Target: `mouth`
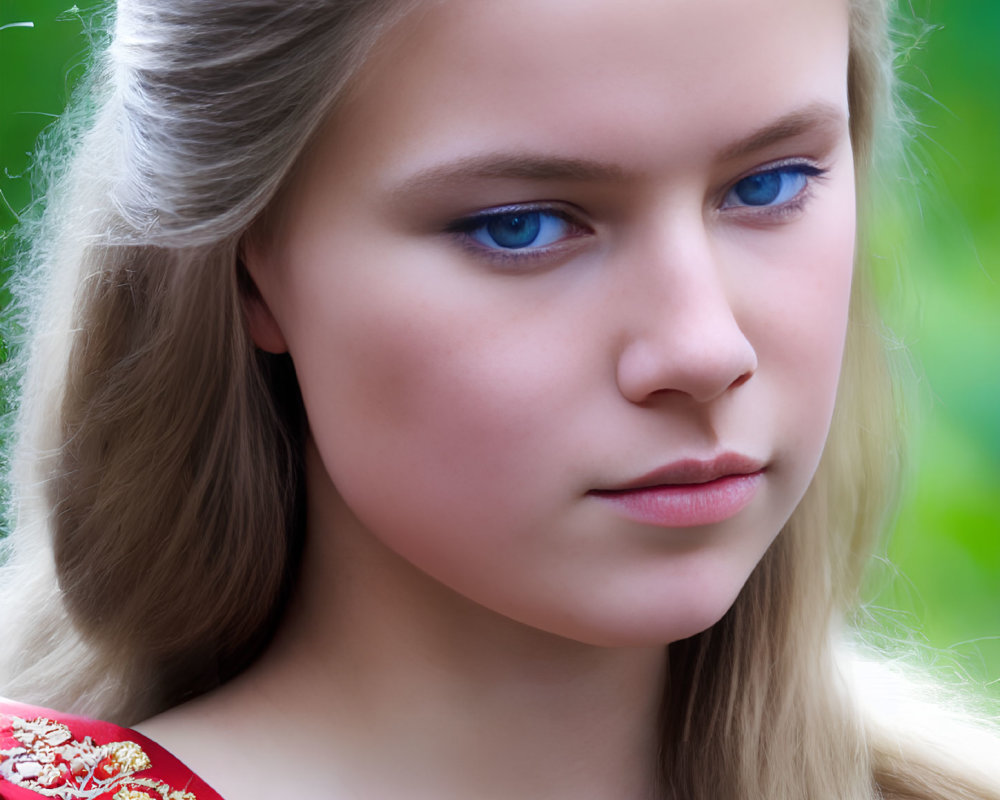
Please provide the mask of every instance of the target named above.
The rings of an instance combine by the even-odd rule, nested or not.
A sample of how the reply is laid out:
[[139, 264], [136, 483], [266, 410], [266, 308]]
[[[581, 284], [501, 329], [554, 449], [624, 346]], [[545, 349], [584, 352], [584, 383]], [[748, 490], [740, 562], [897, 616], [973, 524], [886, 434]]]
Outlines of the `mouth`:
[[750, 504], [763, 481], [766, 469], [763, 462], [740, 454], [727, 453], [710, 460], [687, 459], [674, 462], [620, 485], [604, 489], [591, 490], [587, 494], [628, 519], [642, 523], [662, 527], [694, 527], [721, 522], [736, 515]]

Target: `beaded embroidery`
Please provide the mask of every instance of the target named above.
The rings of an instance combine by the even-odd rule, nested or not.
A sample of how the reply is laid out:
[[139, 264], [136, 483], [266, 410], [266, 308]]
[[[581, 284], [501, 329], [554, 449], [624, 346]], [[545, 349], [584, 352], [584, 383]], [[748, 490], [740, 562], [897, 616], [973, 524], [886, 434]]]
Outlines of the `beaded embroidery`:
[[128, 741], [97, 744], [89, 735], [81, 741], [76, 740], [67, 725], [42, 717], [27, 720], [17, 716], [0, 715], [0, 737], [4, 740], [14, 739], [16, 746], [0, 750], [0, 780], [58, 800], [198, 800], [191, 792], [176, 790], [163, 782], [139, 777], [135, 774], [153, 767], [150, 759], [138, 744]]

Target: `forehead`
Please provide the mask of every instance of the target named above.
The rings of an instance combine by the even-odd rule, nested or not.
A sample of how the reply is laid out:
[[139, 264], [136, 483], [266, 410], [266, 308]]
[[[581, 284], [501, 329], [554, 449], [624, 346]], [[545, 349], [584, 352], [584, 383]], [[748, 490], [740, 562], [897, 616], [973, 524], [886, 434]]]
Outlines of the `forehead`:
[[360, 158], [378, 153], [384, 168], [386, 157], [433, 162], [493, 150], [530, 149], [624, 164], [634, 155], [636, 169], [649, 170], [651, 155], [682, 161], [705, 157], [768, 121], [820, 103], [847, 111], [846, 75], [849, 9], [847, 0], [437, 0], [419, 5], [391, 29], [360, 73], [351, 99], [336, 117], [338, 147]]

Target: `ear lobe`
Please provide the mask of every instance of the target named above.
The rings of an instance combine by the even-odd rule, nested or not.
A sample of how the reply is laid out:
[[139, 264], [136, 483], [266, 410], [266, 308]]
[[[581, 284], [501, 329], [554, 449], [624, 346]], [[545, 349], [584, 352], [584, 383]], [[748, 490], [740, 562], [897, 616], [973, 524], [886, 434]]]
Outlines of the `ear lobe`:
[[266, 352], [277, 354], [285, 353], [288, 349], [284, 336], [278, 323], [244, 263], [244, 256], [242, 252], [237, 262], [238, 282], [243, 312], [251, 338], [257, 348]]

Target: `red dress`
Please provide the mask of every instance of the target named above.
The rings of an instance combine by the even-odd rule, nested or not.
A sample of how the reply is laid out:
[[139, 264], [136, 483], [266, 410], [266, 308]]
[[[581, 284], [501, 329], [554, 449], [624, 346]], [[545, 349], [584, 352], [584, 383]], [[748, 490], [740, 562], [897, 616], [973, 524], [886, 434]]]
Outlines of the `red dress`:
[[42, 797], [64, 800], [223, 800], [218, 794], [166, 750], [137, 732], [111, 724], [0, 699], [0, 800], [37, 800]]

